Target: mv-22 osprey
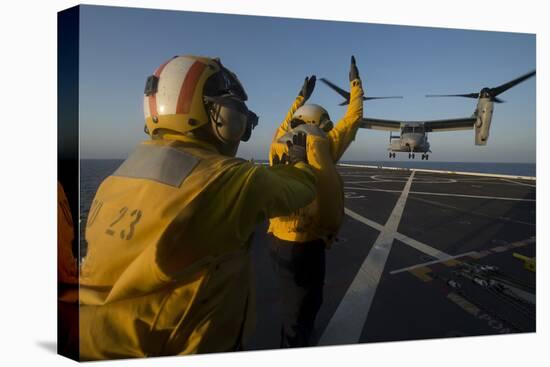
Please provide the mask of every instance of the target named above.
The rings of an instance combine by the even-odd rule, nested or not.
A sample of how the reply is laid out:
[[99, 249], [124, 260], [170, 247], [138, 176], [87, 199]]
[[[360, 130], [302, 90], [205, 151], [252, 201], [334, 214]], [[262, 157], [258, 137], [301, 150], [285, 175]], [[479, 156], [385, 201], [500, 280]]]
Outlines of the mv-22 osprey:
[[[494, 103], [503, 103], [497, 96], [509, 89], [535, 75], [536, 71], [532, 71], [513, 80], [493, 88], [484, 87], [480, 92], [461, 94], [448, 94], [426, 95], [426, 97], [462, 97], [478, 99], [477, 107], [471, 117], [451, 119], [424, 121], [399, 121], [364, 117], [360, 127], [370, 129], [390, 131], [389, 158], [396, 158], [396, 152], [407, 152], [409, 159], [415, 159], [415, 153], [422, 153], [421, 160], [428, 159], [428, 153], [431, 153], [427, 133], [432, 132], [450, 131], [475, 129], [475, 145], [486, 145], [488, 140]], [[324, 83], [347, 100], [339, 105], [349, 104], [350, 93], [346, 91], [325, 79], [321, 78]], [[376, 97], [364, 97], [364, 100], [379, 99]], [[400, 131], [400, 135], [393, 136], [392, 131]]]

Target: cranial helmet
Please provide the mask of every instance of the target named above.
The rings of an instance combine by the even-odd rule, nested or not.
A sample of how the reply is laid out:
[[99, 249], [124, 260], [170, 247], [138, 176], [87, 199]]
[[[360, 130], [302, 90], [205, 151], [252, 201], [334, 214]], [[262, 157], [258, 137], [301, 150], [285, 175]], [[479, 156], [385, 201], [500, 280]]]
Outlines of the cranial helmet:
[[328, 112], [322, 107], [318, 105], [314, 104], [306, 104], [297, 109], [293, 115], [290, 124], [292, 128], [294, 128], [302, 124], [313, 124], [317, 126], [326, 132], [330, 131], [333, 127], [333, 123], [330, 119]]
[[247, 94], [235, 74], [224, 67], [219, 59], [191, 56], [175, 56], [160, 66], [152, 75], [147, 78], [144, 95], [145, 132], [153, 137], [162, 130], [180, 133], [186, 133], [210, 123], [215, 136], [223, 143], [230, 143], [249, 140], [252, 129], [258, 124], [258, 117], [246, 107]]

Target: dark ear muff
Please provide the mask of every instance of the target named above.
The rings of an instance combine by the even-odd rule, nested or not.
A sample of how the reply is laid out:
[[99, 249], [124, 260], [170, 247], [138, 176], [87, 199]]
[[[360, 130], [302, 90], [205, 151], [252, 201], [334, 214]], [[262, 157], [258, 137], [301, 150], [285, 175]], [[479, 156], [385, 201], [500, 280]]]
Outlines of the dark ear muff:
[[324, 131], [328, 133], [328, 132], [332, 130], [334, 126], [332, 121], [328, 120], [328, 121], [323, 122], [321, 127], [323, 130]]
[[239, 111], [219, 104], [214, 104], [212, 112], [210, 117], [213, 130], [216, 136], [221, 142], [226, 144], [233, 143], [240, 141], [243, 136], [246, 132], [247, 127], [246, 124], [246, 115]]
[[226, 95], [214, 97], [204, 97], [210, 117], [212, 128], [217, 138], [223, 143], [234, 143], [240, 140], [247, 141], [250, 137], [252, 130], [258, 123], [258, 116], [248, 109], [243, 101], [232, 95]]
[[248, 109], [247, 115], [246, 128], [245, 132], [241, 138], [242, 139], [240, 140], [245, 142], [249, 140], [251, 136], [252, 132], [253, 129], [257, 126], [259, 118], [258, 117], [255, 113], [249, 110]]

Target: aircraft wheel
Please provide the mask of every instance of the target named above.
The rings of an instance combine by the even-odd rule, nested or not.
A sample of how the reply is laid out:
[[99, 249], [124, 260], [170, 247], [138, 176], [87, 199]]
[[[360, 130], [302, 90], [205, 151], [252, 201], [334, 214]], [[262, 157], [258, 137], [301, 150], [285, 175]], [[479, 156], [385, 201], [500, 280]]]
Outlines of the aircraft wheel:
[[415, 154], [413, 153], [412, 155], [412, 159], [415, 159]]
[[426, 154], [426, 160], [428, 160], [428, 154]]

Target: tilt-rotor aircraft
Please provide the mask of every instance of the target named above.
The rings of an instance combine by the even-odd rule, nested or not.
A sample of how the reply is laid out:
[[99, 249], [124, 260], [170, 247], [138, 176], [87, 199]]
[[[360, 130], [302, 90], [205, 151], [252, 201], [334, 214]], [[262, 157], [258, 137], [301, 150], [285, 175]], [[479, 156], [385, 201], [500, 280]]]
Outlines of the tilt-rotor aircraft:
[[[475, 129], [475, 145], [486, 145], [492, 120], [494, 103], [502, 103], [502, 99], [496, 98], [500, 94], [535, 75], [536, 71], [532, 71], [499, 86], [491, 88], [485, 87], [479, 92], [460, 94], [446, 94], [426, 95], [426, 97], [461, 97], [479, 99], [472, 117], [439, 120], [421, 121], [402, 121], [371, 118], [364, 118], [360, 127], [370, 129], [390, 131], [389, 158], [396, 158], [396, 152], [407, 152], [409, 159], [415, 159], [415, 153], [422, 153], [421, 160], [428, 159], [428, 153], [431, 153], [427, 133], [432, 132], [451, 131]], [[345, 105], [349, 103], [350, 94], [346, 91], [325, 79], [321, 78], [324, 83], [346, 99], [339, 105]], [[364, 100], [386, 98], [389, 97], [364, 97]], [[401, 135], [393, 136], [392, 131], [399, 131]]]

